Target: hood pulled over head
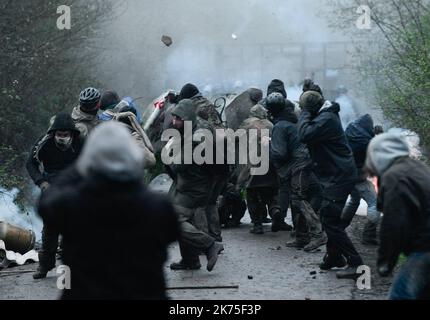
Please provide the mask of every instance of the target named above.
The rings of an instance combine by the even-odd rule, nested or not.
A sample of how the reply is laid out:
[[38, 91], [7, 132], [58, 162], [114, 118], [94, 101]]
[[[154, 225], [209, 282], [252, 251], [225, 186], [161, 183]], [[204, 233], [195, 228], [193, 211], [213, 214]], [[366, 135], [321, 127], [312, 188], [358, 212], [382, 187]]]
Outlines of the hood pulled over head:
[[144, 154], [130, 133], [124, 125], [116, 122], [106, 122], [95, 128], [88, 138], [81, 155], [77, 161], [77, 169], [80, 174], [85, 177], [94, 174], [108, 179], [112, 181], [124, 183], [138, 180], [142, 178], [144, 165]]
[[179, 101], [181, 101], [185, 99], [190, 99], [199, 94], [200, 93], [199, 89], [193, 84], [189, 83], [185, 85], [184, 85], [180, 92], [179, 97]]
[[406, 139], [402, 135], [397, 132], [387, 132], [389, 133], [382, 134], [374, 138], [369, 144], [366, 162], [366, 166], [369, 171], [373, 174], [378, 176], [382, 176], [397, 159], [402, 157], [406, 157], [410, 155], [410, 151]]
[[267, 93], [267, 97], [268, 96], [273, 93], [279, 93], [283, 95], [284, 99], [287, 99], [287, 94], [284, 83], [280, 80], [279, 79], [275, 79], [273, 80], [272, 80], [268, 87]]
[[52, 124], [48, 130], [48, 134], [54, 133], [57, 131], [69, 131], [73, 133], [79, 135], [79, 131], [76, 128], [73, 120], [71, 116], [67, 113], [60, 113], [51, 119], [52, 123]]
[[253, 107], [252, 107], [250, 112], [250, 116], [253, 117], [263, 120], [268, 118], [268, 113], [266, 108], [259, 104], [258, 104]]
[[172, 115], [176, 116], [180, 118], [184, 121], [190, 121], [194, 123], [195, 123], [197, 115], [196, 112], [196, 107], [193, 101], [188, 99], [184, 99], [186, 100], [181, 100], [178, 104], [172, 111]]

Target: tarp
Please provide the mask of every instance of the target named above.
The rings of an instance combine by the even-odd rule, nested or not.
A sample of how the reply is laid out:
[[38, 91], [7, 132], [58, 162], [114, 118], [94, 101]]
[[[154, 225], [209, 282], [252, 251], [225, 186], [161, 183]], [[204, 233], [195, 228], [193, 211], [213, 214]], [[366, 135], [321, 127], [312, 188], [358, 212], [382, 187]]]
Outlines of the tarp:
[[263, 93], [260, 89], [252, 88], [247, 90], [235, 98], [227, 107], [225, 112], [226, 116], [227, 127], [236, 130], [239, 128], [243, 121], [249, 118], [251, 108], [257, 104], [263, 97]]
[[39, 260], [37, 252], [34, 250], [32, 250], [23, 255], [16, 253], [12, 251], [8, 251], [5, 244], [3, 240], [0, 240], [0, 269], [4, 269], [11, 265], [19, 265], [19, 266], [23, 265], [29, 261], [38, 262]]

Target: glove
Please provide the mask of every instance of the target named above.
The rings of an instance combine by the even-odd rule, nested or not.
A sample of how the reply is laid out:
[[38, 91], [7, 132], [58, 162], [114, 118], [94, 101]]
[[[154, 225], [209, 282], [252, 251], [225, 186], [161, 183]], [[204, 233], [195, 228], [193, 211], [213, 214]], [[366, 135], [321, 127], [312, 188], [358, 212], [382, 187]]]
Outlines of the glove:
[[50, 186], [50, 184], [49, 183], [45, 181], [46, 182], [42, 182], [40, 185], [40, 188], [42, 192], [45, 192]]
[[171, 104], [178, 104], [179, 102], [179, 94], [178, 94], [174, 92], [169, 92], [169, 94], [167, 96], [167, 101]]
[[304, 81], [303, 88], [303, 92], [306, 92], [310, 90], [310, 88], [314, 83], [312, 79], [305, 79]]
[[303, 87], [303, 92], [311, 91], [315, 91], [323, 95], [321, 87], [317, 84], [316, 85], [312, 79], [305, 79]]
[[378, 265], [378, 272], [381, 277], [388, 277], [390, 275], [391, 271], [389, 266], [388, 263], [383, 263]]

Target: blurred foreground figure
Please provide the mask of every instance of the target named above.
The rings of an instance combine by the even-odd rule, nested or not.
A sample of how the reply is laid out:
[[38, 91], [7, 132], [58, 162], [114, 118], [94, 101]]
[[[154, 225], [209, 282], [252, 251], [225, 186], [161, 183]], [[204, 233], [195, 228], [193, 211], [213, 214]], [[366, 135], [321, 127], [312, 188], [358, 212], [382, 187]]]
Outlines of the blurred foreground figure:
[[71, 290], [64, 291], [62, 299], [166, 299], [165, 282], [162, 268], [167, 258], [167, 246], [178, 239], [179, 229], [174, 209], [167, 200], [148, 191], [142, 181], [142, 176], [144, 156], [127, 129], [119, 123], [111, 122], [98, 126], [89, 137], [80, 157], [72, 170], [77, 171], [81, 177], [78, 183], [62, 185], [60, 189], [54, 184], [42, 197], [39, 204], [38, 211], [43, 220], [56, 228], [63, 237], [63, 262], [71, 269]]
[[378, 177], [379, 185], [378, 207], [384, 214], [381, 226], [380, 244], [378, 262], [378, 271], [381, 276], [388, 276], [393, 270], [401, 253], [407, 255], [408, 259], [399, 272], [393, 283], [389, 299], [396, 300], [413, 300], [430, 299], [430, 168], [422, 162], [409, 158], [410, 152], [406, 141], [400, 134], [392, 133], [386, 133], [377, 137], [370, 143], [366, 162], [366, 166], [372, 174]]
[[[34, 183], [40, 188], [43, 193], [48, 190], [51, 184], [58, 178], [59, 174], [74, 163], [80, 154], [82, 147], [80, 133], [76, 128], [70, 115], [62, 112], [53, 118], [53, 122], [45, 135], [40, 138], [32, 149], [26, 167], [28, 172]], [[47, 273], [55, 267], [59, 236], [58, 232], [48, 224], [44, 223], [42, 234], [42, 247], [39, 253], [39, 266], [37, 271], [33, 276], [34, 279], [41, 279], [46, 277]]]

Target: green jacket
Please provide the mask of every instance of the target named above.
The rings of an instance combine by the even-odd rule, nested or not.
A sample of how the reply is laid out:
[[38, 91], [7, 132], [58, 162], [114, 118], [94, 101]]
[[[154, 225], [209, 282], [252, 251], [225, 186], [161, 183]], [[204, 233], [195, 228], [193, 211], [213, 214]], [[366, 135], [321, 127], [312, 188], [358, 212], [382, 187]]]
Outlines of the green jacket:
[[[169, 168], [174, 173], [175, 187], [172, 193], [174, 204], [189, 208], [195, 208], [207, 205], [214, 178], [209, 166], [205, 164], [201, 165], [196, 164], [193, 159], [192, 164], [184, 164], [184, 137], [182, 134], [182, 142], [177, 142], [182, 144], [181, 153], [182, 163], [170, 165]], [[210, 129], [211, 127], [208, 122], [197, 117], [196, 106], [191, 100], [183, 100], [175, 107], [172, 113], [185, 121], [191, 121], [193, 124], [193, 134], [200, 129]], [[192, 142], [192, 152], [199, 143]]]

